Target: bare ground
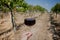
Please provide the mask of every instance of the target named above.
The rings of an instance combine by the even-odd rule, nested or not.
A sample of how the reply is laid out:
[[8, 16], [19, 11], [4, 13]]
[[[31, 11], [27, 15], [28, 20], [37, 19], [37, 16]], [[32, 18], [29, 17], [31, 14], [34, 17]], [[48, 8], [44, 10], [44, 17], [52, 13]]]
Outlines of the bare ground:
[[[50, 22], [49, 22], [49, 14], [47, 13], [41, 15], [41, 13], [35, 13], [35, 14], [31, 14], [30, 16], [29, 14], [17, 14], [15, 15], [15, 21], [17, 25], [21, 25], [21, 26], [19, 27], [19, 30], [16, 30], [16, 32], [15, 33], [14, 36], [11, 37], [9, 37], [9, 39], [8, 40], [11, 40], [12, 39], [12, 40], [21, 40], [22, 33], [25, 33], [25, 32], [32, 32], [33, 34], [32, 37], [29, 40], [52, 40], [52, 35], [49, 30], [48, 30], [50, 25]], [[11, 28], [11, 19], [10, 19], [10, 16], [7, 16], [7, 17], [6, 16], [4, 20], [6, 19], [8, 21], [3, 23], [3, 25], [1, 26], [1, 23], [0, 23], [0, 27], [2, 27], [2, 28], [0, 28], [0, 33], [2, 29], [4, 32], [3, 27], [6, 31], [7, 29]], [[32, 26], [28, 26], [24, 24], [24, 20], [25, 18], [29, 18], [30, 17], [36, 18], [36, 24]], [[14, 33], [12, 30], [11, 34]], [[1, 22], [1, 19], [0, 19], [0, 22]], [[10, 38], [12, 38], [10, 39]], [[2, 20], [3, 21], [3, 20]], [[23, 24], [23, 25], [22, 25]], [[18, 28], [18, 27], [17, 27]], [[8, 37], [7, 38], [8, 38]], [[7, 40], [7, 39], [6, 39]]]
[[[33, 33], [33, 36], [29, 40], [52, 40], [52, 34], [49, 31], [48, 29], [49, 29], [50, 22], [49, 22], [49, 14], [46, 13], [42, 15], [41, 14], [38, 15], [38, 14], [36, 14], [37, 16], [36, 16], [37, 18], [36, 18], [36, 24], [34, 26], [26, 26], [26, 25], [22, 25], [19, 30], [16, 32], [15, 38], [16, 40], [20, 40], [21, 39], [22, 33], [25, 33], [25, 32], [32, 32]], [[19, 21], [21, 20], [22, 23], [23, 23], [23, 20], [20, 19]], [[31, 17], [35, 17], [35, 16], [31, 16]], [[24, 17], [20, 17], [24, 19]], [[39, 15], [40, 15], [40, 16]]]

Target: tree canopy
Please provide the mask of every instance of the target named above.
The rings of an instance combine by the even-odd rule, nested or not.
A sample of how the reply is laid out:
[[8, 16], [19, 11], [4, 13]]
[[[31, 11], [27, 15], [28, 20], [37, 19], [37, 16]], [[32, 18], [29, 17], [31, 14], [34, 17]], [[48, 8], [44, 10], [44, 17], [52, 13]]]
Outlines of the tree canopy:
[[53, 7], [52, 7], [51, 11], [54, 12], [58, 13], [59, 11], [60, 13], [60, 3], [58, 3]]
[[0, 12], [1, 10], [4, 11], [8, 11], [12, 9], [13, 11], [15, 9], [20, 12], [21, 11], [25, 12], [25, 11], [29, 10], [30, 11], [38, 11], [36, 10], [41, 11], [46, 11], [46, 9], [38, 5], [34, 6], [33, 5], [29, 5], [29, 4], [24, 1], [26, 0], [0, 0]]
[[0, 10], [4, 10], [4, 8], [5, 6], [7, 10], [7, 8], [14, 10], [13, 9], [17, 7], [21, 7], [26, 8], [27, 7], [27, 3], [23, 0], [0, 0]]
[[31, 11], [38, 11], [42, 12], [47, 11], [46, 9], [38, 5], [32, 6], [34, 5], [28, 5], [28, 10]]
[[34, 10], [37, 10], [42, 12], [46, 11], [46, 9], [38, 5], [36, 5], [35, 7], [34, 5]]

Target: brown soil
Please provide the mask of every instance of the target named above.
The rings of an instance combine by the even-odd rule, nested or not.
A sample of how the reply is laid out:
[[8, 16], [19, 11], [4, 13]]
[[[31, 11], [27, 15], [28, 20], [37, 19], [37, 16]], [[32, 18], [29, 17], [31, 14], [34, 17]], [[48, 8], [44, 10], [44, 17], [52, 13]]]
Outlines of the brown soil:
[[[49, 30], [48, 30], [50, 25], [50, 22], [49, 22], [49, 14], [47, 13], [41, 15], [41, 13], [35, 13], [35, 14], [31, 14], [30, 16], [29, 14], [15, 14], [15, 21], [17, 25], [22, 25], [19, 27], [19, 30], [16, 30], [15, 34], [14, 34], [14, 31], [11, 32], [11, 35], [13, 33], [14, 36], [11, 37], [9, 37], [9, 39], [8, 40], [11, 40], [11, 39], [14, 40], [15, 39], [15, 40], [21, 40], [22, 33], [25, 33], [25, 32], [32, 32], [33, 34], [32, 37], [29, 40], [52, 40], [52, 35]], [[11, 24], [11, 17], [10, 16], [8, 16], [3, 19], [0, 19], [0, 34], [1, 32], [5, 31], [12, 27], [12, 24]], [[24, 23], [24, 19], [30, 17], [36, 18], [36, 24], [32, 26], [28, 26], [22, 23]], [[3, 21], [3, 20], [6, 20], [6, 21]], [[9, 14], [9, 15], [11, 15]], [[4, 30], [4, 29], [6, 29]], [[3, 22], [2, 21], [3, 21]], [[23, 25], [22, 24], [23, 24]], [[18, 27], [17, 28], [18, 28]], [[2, 30], [2, 31], [1, 31]], [[7, 39], [6, 39], [7, 40]]]

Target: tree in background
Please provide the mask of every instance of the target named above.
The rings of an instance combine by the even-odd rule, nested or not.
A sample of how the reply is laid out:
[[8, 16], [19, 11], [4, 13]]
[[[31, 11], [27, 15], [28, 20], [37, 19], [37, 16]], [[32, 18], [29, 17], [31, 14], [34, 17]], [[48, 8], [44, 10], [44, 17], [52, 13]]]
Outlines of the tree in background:
[[34, 5], [34, 10], [42, 12], [46, 11], [46, 9], [38, 5], [36, 5], [35, 7]]
[[32, 6], [34, 5], [29, 5], [28, 8], [29, 11], [37, 11], [35, 12], [39, 11], [41, 12], [48, 11], [46, 9], [38, 5]]
[[10, 9], [14, 10], [15, 8], [16, 11], [23, 12], [28, 11], [26, 10], [33, 11], [40, 11], [41, 12], [46, 11], [46, 9], [38, 5], [34, 6], [33, 5], [29, 5], [29, 4], [24, 1], [26, 0], [0, 0], [0, 10], [1, 10], [5, 12], [9, 11]]
[[24, 7], [25, 9], [26, 5], [25, 7], [26, 4], [24, 0], [0, 0], [0, 10], [2, 11], [6, 11], [3, 9], [8, 9], [11, 13], [11, 17], [13, 28], [15, 27], [14, 16], [13, 15], [13, 11], [15, 8], [21, 6], [19, 7]]
[[[24, 0], [0, 0], [0, 10], [2, 10], [2, 11], [6, 11], [9, 6], [9, 10], [11, 8], [13, 11], [14, 9], [18, 9], [22, 7], [22, 10], [24, 8], [25, 11], [27, 9], [27, 3]], [[4, 10], [5, 8], [6, 10]], [[6, 7], [4, 8], [4, 7]], [[3, 5], [3, 6], [2, 6]]]
[[19, 12], [25, 12], [27, 10], [28, 6], [28, 4], [23, 0], [24, 1], [19, 0], [21, 1], [17, 3], [19, 4], [16, 8], [18, 13]]
[[57, 16], [57, 15], [60, 11], [60, 3], [58, 3], [53, 7], [52, 7], [51, 11], [56, 13], [56, 18]]

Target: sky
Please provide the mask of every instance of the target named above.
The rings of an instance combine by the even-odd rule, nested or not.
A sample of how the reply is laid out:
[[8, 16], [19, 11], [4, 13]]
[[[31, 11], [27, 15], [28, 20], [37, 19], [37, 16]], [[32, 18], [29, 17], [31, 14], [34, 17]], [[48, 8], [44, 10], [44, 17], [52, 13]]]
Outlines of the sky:
[[55, 3], [60, 3], [60, 0], [26, 0], [27, 3], [33, 5], [39, 5], [48, 10], [49, 12], [53, 6], [57, 4]]

